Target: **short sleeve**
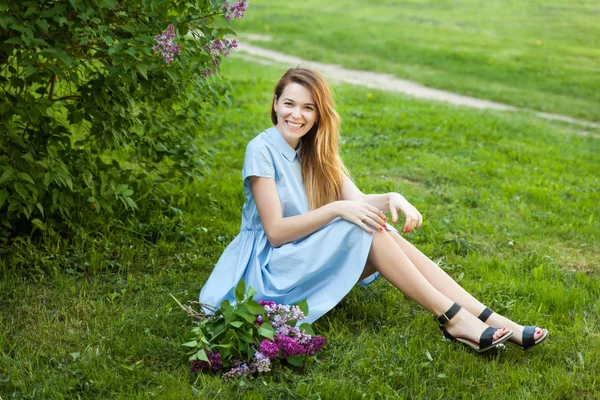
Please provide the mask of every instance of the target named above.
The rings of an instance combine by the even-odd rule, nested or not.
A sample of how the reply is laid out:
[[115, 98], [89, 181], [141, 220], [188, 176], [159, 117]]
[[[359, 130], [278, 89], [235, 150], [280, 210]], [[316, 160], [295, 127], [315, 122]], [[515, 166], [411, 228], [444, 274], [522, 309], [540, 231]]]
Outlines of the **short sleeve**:
[[267, 144], [259, 140], [254, 139], [247, 144], [242, 174], [243, 180], [251, 176], [265, 177], [275, 179], [275, 171], [272, 156], [269, 151]]

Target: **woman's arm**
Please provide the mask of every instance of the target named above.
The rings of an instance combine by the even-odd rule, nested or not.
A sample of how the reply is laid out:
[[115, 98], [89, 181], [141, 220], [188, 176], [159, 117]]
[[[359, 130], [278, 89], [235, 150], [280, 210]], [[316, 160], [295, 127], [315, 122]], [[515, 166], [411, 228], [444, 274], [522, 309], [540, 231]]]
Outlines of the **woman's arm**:
[[334, 219], [340, 217], [359, 226], [368, 232], [372, 233], [371, 229], [367, 224], [376, 229], [380, 229], [385, 225], [383, 213], [376, 208], [364, 202], [356, 201], [337, 201], [300, 215], [283, 218], [279, 197], [274, 179], [254, 176], [250, 176], [251, 186], [259, 215], [266, 234], [272, 246], [277, 247], [306, 236], [316, 231]]
[[398, 219], [398, 210], [402, 211], [406, 216], [404, 233], [410, 232], [415, 227], [420, 228], [422, 223], [422, 217], [418, 210], [407, 201], [401, 194], [393, 192], [382, 194], [365, 194], [359, 190], [352, 180], [348, 177], [344, 175], [344, 181], [342, 189], [342, 199], [360, 201], [370, 204], [380, 210], [392, 212], [392, 222], [396, 223]]

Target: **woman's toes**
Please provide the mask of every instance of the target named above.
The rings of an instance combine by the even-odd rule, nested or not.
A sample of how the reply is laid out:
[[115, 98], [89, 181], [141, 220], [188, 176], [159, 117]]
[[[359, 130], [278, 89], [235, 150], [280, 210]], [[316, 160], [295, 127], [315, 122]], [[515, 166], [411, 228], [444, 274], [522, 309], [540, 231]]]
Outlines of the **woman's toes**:
[[508, 333], [508, 329], [506, 328], [501, 328], [496, 330], [493, 336], [494, 340], [497, 340], [501, 338]]
[[540, 339], [543, 335], [544, 334], [544, 330], [538, 327], [537, 326], [535, 332], [534, 336], [535, 340], [536, 340]]

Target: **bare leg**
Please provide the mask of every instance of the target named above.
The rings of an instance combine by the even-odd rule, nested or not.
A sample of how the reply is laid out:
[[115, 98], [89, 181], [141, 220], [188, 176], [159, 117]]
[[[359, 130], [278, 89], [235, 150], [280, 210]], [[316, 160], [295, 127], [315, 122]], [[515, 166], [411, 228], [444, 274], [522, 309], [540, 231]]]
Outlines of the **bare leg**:
[[[371, 264], [393, 285], [419, 304], [437, 316], [445, 312], [450, 308], [454, 301], [435, 288], [416, 267], [388, 232], [376, 232], [368, 259]], [[449, 333], [457, 337], [468, 339], [478, 344], [481, 335], [488, 325], [482, 322], [470, 313], [462, 310], [445, 326]], [[498, 339], [509, 332], [505, 329], [498, 329], [494, 335], [494, 340]]]
[[358, 281], [359, 282], [365, 279], [378, 271], [377, 270], [376, 268], [371, 262], [367, 260], [365, 267]]
[[[395, 232], [391, 231], [390, 235], [410, 260], [427, 280], [438, 290], [446, 296], [464, 307], [473, 315], [478, 316], [486, 307], [464, 289], [436, 264], [405, 239]], [[522, 344], [522, 338], [523, 326], [516, 323], [494, 312], [485, 323], [495, 327], [501, 326], [511, 330], [515, 333], [509, 340], [517, 343]], [[542, 330], [536, 331], [533, 339], [538, 340], [543, 334]]]

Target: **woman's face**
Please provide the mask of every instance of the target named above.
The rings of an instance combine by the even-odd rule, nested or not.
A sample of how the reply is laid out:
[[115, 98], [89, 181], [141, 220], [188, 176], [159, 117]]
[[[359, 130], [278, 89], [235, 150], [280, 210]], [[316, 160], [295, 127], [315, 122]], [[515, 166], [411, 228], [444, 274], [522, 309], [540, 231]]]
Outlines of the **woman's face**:
[[274, 109], [277, 114], [277, 128], [285, 140], [294, 148], [296, 148], [300, 140], [313, 126], [318, 120], [318, 113], [316, 105], [311, 94], [308, 89], [298, 83], [292, 82], [285, 87], [281, 95], [274, 103]]

